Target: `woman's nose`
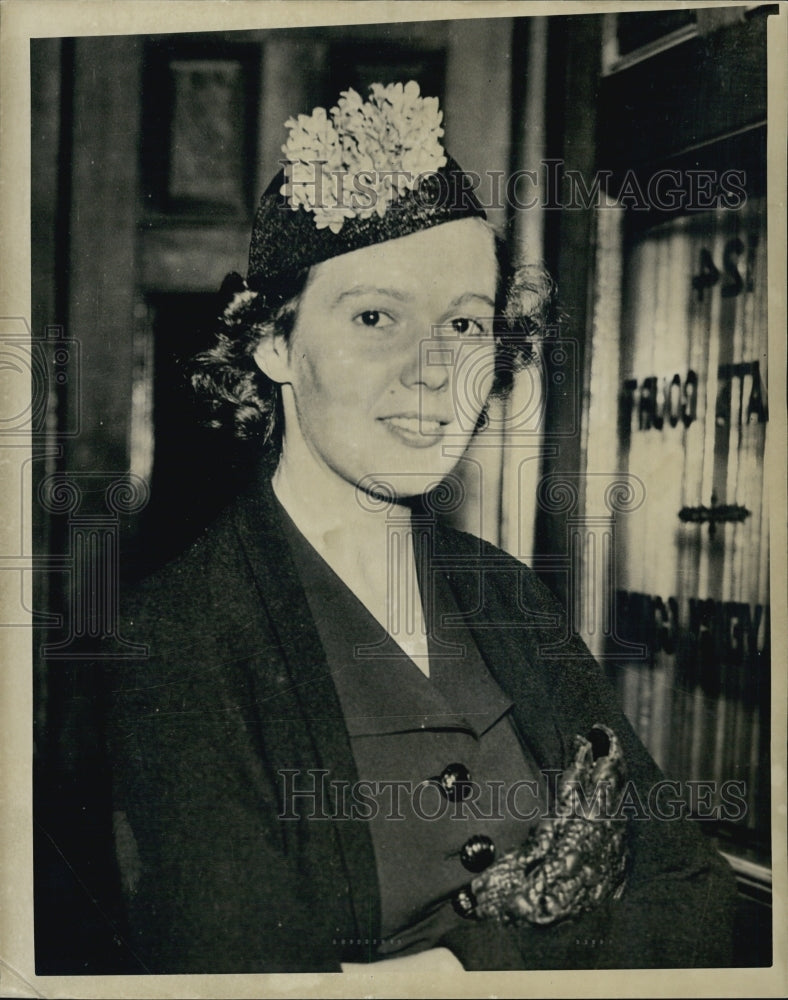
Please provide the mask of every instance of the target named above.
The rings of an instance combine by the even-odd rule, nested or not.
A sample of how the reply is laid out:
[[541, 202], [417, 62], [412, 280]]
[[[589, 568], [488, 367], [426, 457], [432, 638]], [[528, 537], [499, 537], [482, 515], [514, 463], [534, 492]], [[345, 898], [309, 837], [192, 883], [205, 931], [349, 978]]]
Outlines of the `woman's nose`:
[[430, 336], [422, 338], [414, 345], [404, 366], [401, 377], [403, 384], [409, 387], [422, 386], [433, 391], [442, 391], [450, 384], [451, 372], [454, 362], [454, 347], [435, 331]]

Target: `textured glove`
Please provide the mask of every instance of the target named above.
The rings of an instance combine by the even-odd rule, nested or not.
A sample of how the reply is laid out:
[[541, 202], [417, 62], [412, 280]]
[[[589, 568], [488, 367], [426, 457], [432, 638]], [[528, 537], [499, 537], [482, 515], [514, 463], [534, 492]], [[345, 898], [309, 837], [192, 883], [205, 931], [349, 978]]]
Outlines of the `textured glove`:
[[616, 734], [605, 726], [595, 725], [587, 739], [577, 736], [574, 761], [559, 778], [555, 805], [552, 814], [541, 819], [520, 848], [509, 852], [488, 868], [455, 898], [455, 906], [464, 916], [495, 919], [503, 923], [527, 923], [547, 925], [592, 909], [611, 896], [618, 898], [623, 891], [626, 866], [626, 819], [616, 817], [626, 777], [623, 755]]

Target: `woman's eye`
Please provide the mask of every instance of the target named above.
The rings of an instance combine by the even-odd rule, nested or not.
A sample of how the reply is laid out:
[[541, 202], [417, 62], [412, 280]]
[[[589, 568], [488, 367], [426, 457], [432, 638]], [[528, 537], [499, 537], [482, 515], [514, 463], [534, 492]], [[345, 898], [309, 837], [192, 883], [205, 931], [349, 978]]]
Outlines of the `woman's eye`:
[[387, 314], [378, 310], [366, 310], [355, 316], [355, 322], [371, 328], [382, 328], [391, 325], [393, 319]]
[[467, 317], [457, 317], [451, 321], [452, 330], [459, 335], [465, 335], [480, 336], [486, 334], [486, 329], [484, 325], [477, 320]]

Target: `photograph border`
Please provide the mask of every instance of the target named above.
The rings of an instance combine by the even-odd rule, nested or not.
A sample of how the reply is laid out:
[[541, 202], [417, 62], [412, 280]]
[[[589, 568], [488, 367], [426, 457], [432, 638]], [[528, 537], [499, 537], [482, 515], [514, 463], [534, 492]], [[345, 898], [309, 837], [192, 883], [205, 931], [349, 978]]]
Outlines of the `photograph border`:
[[[788, 958], [780, 944], [788, 939], [788, 853], [786, 849], [786, 730], [788, 627], [786, 609], [786, 342], [786, 95], [788, 91], [788, 2], [769, 18], [768, 163], [770, 418], [775, 430], [767, 476], [771, 513], [772, 743], [772, 832], [774, 964], [772, 968], [458, 973], [425, 986], [421, 974], [393, 973], [377, 962], [360, 972], [314, 974], [119, 976], [35, 976], [33, 947], [32, 752], [33, 739], [32, 628], [21, 626], [0, 629], [0, 997], [240, 997], [535, 996], [553, 997], [784, 996], [788, 990]], [[4, 0], [0, 5], [0, 228], [4, 253], [0, 278], [0, 317], [31, 323], [30, 152], [30, 38], [41, 37], [201, 32], [348, 23], [583, 14], [676, 8], [668, 2], [520, 2], [375, 0], [229, 0]], [[29, 496], [30, 442], [0, 443], [0, 570], [6, 554], [32, 551], [30, 519], [20, 507], [20, 496]], [[9, 380], [0, 393], [0, 412], [20, 413], [31, 403], [21, 380]], [[0, 573], [0, 607], [19, 606], [18, 574]], [[741, 6], [718, 0], [699, 0], [684, 7]]]

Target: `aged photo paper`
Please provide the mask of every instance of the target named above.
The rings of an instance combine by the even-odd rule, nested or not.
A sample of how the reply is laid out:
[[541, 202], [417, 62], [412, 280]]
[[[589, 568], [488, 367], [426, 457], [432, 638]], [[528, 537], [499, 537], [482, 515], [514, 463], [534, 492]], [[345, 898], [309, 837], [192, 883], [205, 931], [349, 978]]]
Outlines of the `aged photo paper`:
[[[0, 997], [783, 996], [787, 993], [786, 715], [786, 158], [788, 3], [481, 0], [0, 0]], [[249, 452], [201, 427], [184, 372], [215, 343], [216, 317], [240, 330], [257, 295], [252, 264], [276, 272], [263, 238], [247, 262], [257, 203], [281, 166], [344, 135], [344, 161], [280, 192], [316, 226], [311, 258], [288, 235], [289, 218], [262, 231], [302, 268], [339, 261], [325, 315], [343, 299], [359, 300], [351, 322], [391, 345], [403, 287], [379, 281], [357, 285], [342, 260], [392, 261], [390, 223], [414, 254], [389, 270], [443, 281], [448, 268], [484, 285], [484, 258], [396, 211], [422, 189], [406, 169], [349, 191], [337, 179], [352, 158], [379, 172], [384, 98], [415, 135], [412, 168], [469, 187], [495, 233], [541, 277], [529, 285], [512, 264], [512, 286], [529, 306], [503, 319], [539, 330], [528, 366], [511, 363], [509, 393], [498, 396], [465, 359], [465, 333], [498, 308], [503, 256], [497, 249], [491, 294], [456, 295], [421, 338], [412, 383], [429, 394], [451, 349], [453, 415], [373, 411], [413, 466], [367, 470], [381, 477], [366, 499], [415, 497], [437, 486], [400, 487], [440, 446], [447, 492], [435, 491], [441, 519], [527, 564], [568, 610], [550, 658], [573, 657], [580, 638], [600, 665], [624, 715], [667, 779], [630, 807], [630, 822], [691, 815], [736, 874], [735, 956], [725, 968], [606, 960], [606, 928], [594, 929], [585, 895], [567, 915], [585, 918], [583, 935], [557, 968], [466, 971], [446, 947], [363, 964], [352, 949], [342, 952], [342, 972], [149, 972], [123, 928], [121, 892], [134, 899], [140, 864], [133, 830], [113, 799], [102, 718], [112, 698], [95, 678], [148, 652], [129, 630], [120, 595], [188, 549], [250, 482]], [[436, 648], [417, 600], [394, 619], [389, 589], [383, 628], [429, 678]], [[294, 426], [280, 389], [298, 382], [281, 357], [258, 349], [247, 354], [278, 392], [268, 433]], [[313, 446], [340, 449], [329, 423], [341, 391], [314, 379]], [[457, 759], [426, 782], [455, 804], [472, 780]], [[479, 834], [454, 851], [473, 874], [492, 866], [496, 845]], [[349, 87], [370, 98], [332, 132], [321, 115]], [[383, 229], [339, 251], [321, 249], [360, 220]], [[281, 898], [282, 915], [312, 910], [319, 927], [326, 879], [309, 900]], [[408, 584], [393, 547], [385, 584], [411, 602], [417, 570]], [[629, 862], [610, 850], [599, 883], [611, 897]], [[319, 952], [318, 935], [295, 923], [281, 946]], [[365, 354], [347, 376], [372, 383], [379, 368]], [[315, 563], [302, 553], [302, 581], [314, 612]], [[244, 871], [240, 853], [204, 870], [206, 887], [218, 870]], [[354, 569], [320, 552], [356, 596]], [[377, 429], [360, 435], [352, 457], [378, 449]], [[536, 622], [546, 609], [527, 604], [523, 589], [510, 602]], [[301, 772], [281, 770], [285, 812]], [[337, 687], [346, 721], [365, 706]], [[480, 902], [460, 889], [451, 898], [457, 913]], [[244, 610], [229, 582], [221, 614]], [[225, 901], [214, 897], [211, 924], [221, 934]], [[315, 693], [305, 724], [324, 731]], [[305, 310], [318, 285], [308, 284], [292, 298]], [[474, 206], [452, 227], [482, 226]], [[379, 862], [377, 874], [391, 895], [397, 879]], [[221, 836], [223, 816], [206, 816], [204, 829]], [[330, 664], [332, 633], [325, 623], [319, 635]], [[614, 764], [618, 742], [605, 736], [604, 758]], [[195, 663], [205, 654], [196, 611]], [[282, 514], [311, 539], [287, 501]], [[475, 633], [484, 664], [484, 625]], [[194, 827], [181, 849], [201, 842]]]

